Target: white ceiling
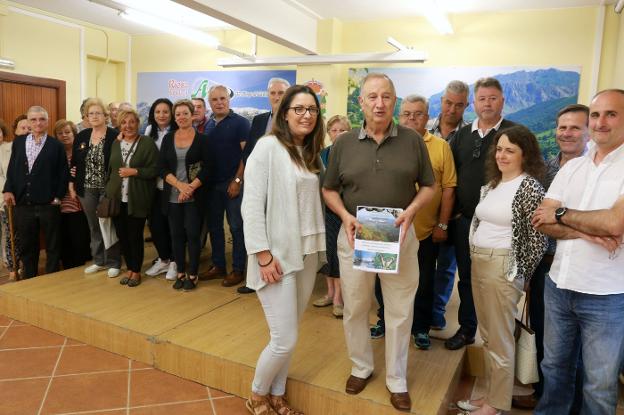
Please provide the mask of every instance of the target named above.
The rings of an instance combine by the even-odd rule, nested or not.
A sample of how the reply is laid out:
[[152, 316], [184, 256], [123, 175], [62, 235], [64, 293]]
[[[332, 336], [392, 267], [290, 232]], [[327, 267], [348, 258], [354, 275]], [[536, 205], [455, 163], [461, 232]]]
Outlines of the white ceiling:
[[[561, 8], [592, 6], [614, 2], [614, 0], [480, 0], [391, 0], [383, 2], [383, 8], [379, 0], [279, 0], [317, 19], [336, 18], [342, 20], [369, 20], [398, 17], [420, 16], [424, 7], [434, 1], [447, 13], [462, 13]], [[116, 11], [108, 7], [93, 3], [88, 0], [12, 0], [16, 3], [64, 16], [117, 30], [134, 35], [141, 34], [156, 33], [150, 29], [122, 19], [118, 16]], [[257, 1], [258, 7], [263, 7], [264, 1]], [[223, 1], [229, 3], [235, 0]]]

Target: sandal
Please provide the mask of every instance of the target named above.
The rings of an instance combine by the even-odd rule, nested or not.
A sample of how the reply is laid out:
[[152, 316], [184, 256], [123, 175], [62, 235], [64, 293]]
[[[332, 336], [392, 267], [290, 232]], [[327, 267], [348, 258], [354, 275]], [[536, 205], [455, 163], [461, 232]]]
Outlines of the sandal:
[[184, 285], [186, 279], [186, 275], [184, 274], [178, 274], [178, 277], [177, 275], [176, 280], [173, 285], [173, 289], [178, 290], [182, 289]]
[[266, 397], [261, 400], [257, 400], [250, 398], [246, 401], [245, 405], [248, 410], [251, 414], [258, 415], [276, 415], [276, 413], [271, 406], [267, 398]]
[[[135, 287], [141, 284], [141, 275], [138, 273], [133, 273], [133, 277], [131, 277], [127, 283], [128, 287]], [[138, 278], [134, 278], [135, 275]]]
[[277, 396], [271, 395], [269, 400], [271, 405], [275, 412], [279, 415], [304, 415], [304, 413], [291, 408], [286, 400], [285, 396]]

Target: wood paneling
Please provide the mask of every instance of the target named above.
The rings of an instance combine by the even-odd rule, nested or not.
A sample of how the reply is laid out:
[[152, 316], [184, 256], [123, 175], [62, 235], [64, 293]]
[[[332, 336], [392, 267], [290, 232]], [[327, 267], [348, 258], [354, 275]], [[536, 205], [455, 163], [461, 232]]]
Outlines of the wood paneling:
[[51, 135], [54, 124], [58, 119], [65, 118], [66, 114], [66, 86], [65, 81], [44, 78], [34, 77], [0, 71], [0, 119], [3, 119], [9, 127], [17, 116], [24, 114], [30, 106], [39, 105], [45, 108], [49, 114], [49, 126], [48, 130]]

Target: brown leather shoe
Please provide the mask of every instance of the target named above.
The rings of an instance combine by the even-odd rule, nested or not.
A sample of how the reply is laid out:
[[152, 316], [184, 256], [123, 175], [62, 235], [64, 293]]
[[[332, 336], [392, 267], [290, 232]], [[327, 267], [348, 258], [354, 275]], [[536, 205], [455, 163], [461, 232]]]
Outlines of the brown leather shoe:
[[219, 267], [213, 266], [207, 271], [207, 272], [200, 275], [199, 278], [201, 281], [217, 279], [226, 277], [226, 270]]
[[520, 409], [527, 409], [529, 410], [534, 409], [537, 404], [537, 400], [535, 398], [534, 393], [529, 395], [514, 395], [512, 398], [512, 407]]
[[222, 286], [227, 287], [231, 287], [239, 284], [244, 281], [245, 277], [243, 272], [238, 271], [234, 271], [232, 272], [226, 276], [222, 282]]
[[398, 410], [403, 411], [409, 412], [411, 409], [411, 399], [409, 393], [407, 392], [396, 393], [390, 392], [390, 401], [394, 408]]
[[357, 377], [353, 375], [350, 375], [346, 383], [346, 387], [345, 389], [346, 393], [351, 394], [359, 394], [366, 386], [368, 382], [372, 376], [372, 372], [367, 378], [363, 378]]

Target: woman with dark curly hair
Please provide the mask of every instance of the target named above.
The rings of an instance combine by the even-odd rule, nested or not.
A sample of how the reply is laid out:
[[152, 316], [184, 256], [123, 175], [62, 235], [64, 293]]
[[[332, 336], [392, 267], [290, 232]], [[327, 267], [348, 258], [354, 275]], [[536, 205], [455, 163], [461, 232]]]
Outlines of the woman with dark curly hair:
[[544, 190], [539, 181], [545, 172], [545, 165], [535, 136], [525, 127], [519, 125], [499, 131], [494, 140], [486, 161], [487, 184], [481, 188], [481, 196], [472, 221], [470, 234], [472, 289], [479, 328], [483, 342], [486, 382], [485, 397], [457, 402], [459, 407], [477, 415], [493, 415], [510, 410], [514, 380], [515, 350], [514, 328], [518, 302], [542, 256], [547, 246], [547, 238], [532, 227], [531, 220], [533, 213], [543, 200]]

